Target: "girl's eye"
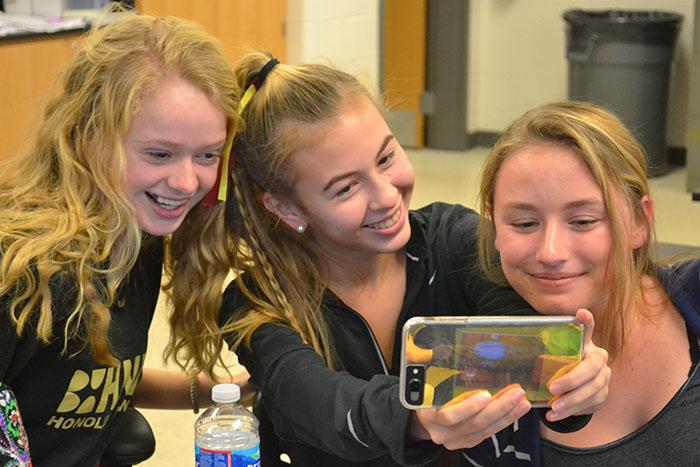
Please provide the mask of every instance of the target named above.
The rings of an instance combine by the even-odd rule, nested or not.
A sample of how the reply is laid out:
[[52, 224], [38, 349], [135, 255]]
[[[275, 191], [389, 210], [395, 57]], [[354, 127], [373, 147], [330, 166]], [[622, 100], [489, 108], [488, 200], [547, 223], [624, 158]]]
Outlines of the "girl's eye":
[[336, 192], [336, 197], [347, 197], [350, 193], [352, 189], [352, 185], [348, 183], [348, 185], [343, 186], [340, 190]]
[[156, 151], [150, 151], [152, 152], [148, 152], [149, 156], [158, 161], [160, 161], [167, 160], [170, 156], [170, 154], [166, 152]]
[[515, 222], [511, 223], [511, 226], [515, 228], [517, 230], [526, 231], [534, 229], [537, 225], [537, 221], [524, 221], [520, 222]]
[[202, 154], [199, 158], [200, 160], [201, 158], [202, 163], [206, 165], [212, 165], [217, 163], [220, 158], [220, 154], [216, 152], [210, 152]]
[[582, 228], [583, 229], [590, 228], [598, 222], [598, 219], [579, 219], [571, 222], [574, 227]]
[[378, 161], [378, 165], [381, 167], [388, 166], [393, 159], [394, 157], [394, 151], [392, 151], [386, 155], [381, 157]]

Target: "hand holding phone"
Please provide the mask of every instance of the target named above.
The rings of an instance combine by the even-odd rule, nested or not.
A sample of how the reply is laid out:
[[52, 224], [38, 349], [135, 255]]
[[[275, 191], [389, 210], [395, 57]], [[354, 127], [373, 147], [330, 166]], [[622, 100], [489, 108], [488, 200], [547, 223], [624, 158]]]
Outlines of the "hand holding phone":
[[435, 443], [443, 446], [449, 450], [455, 450], [474, 447], [487, 438], [513, 424], [531, 409], [531, 404], [525, 399], [523, 390], [519, 387], [505, 391], [502, 397], [494, 398], [486, 391], [480, 391], [473, 396], [452, 405], [447, 405], [440, 408], [430, 408], [412, 411], [409, 426], [409, 435], [414, 439], [430, 439]]
[[414, 409], [445, 406], [465, 399], [476, 392], [485, 391], [496, 396], [514, 385], [521, 386], [533, 407], [545, 407], [551, 404], [553, 397], [548, 388], [549, 383], [573, 369], [581, 361], [583, 341], [583, 326], [572, 317], [538, 317], [447, 317], [413, 318], [405, 323], [402, 336], [402, 356], [400, 376], [401, 400], [406, 408]]
[[608, 365], [608, 354], [606, 350], [593, 344], [592, 338], [595, 325], [593, 315], [588, 309], [578, 309], [575, 315], [576, 321], [584, 326], [584, 338], [581, 362], [569, 372], [551, 383], [549, 388], [556, 396], [552, 405], [552, 410], [547, 411], [546, 418], [552, 422], [566, 418], [572, 415], [592, 414], [604, 404], [608, 393], [611, 371]]

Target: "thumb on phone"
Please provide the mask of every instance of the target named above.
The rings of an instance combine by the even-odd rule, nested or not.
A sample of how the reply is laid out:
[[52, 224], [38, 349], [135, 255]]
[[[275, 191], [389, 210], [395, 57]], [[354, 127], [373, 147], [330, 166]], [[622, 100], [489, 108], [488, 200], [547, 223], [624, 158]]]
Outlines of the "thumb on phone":
[[575, 316], [576, 321], [584, 325], [584, 342], [582, 360], [575, 368], [551, 384], [550, 391], [556, 396], [553, 400], [552, 410], [546, 414], [548, 420], [555, 421], [573, 415], [587, 414], [595, 412], [605, 401], [607, 397], [610, 374], [610, 369], [607, 364], [608, 354], [606, 350], [595, 345], [592, 341], [594, 326], [594, 319], [592, 313], [586, 309], [578, 309]]
[[592, 344], [592, 339], [595, 323], [593, 315], [589, 310], [582, 308], [576, 311], [575, 317], [576, 321], [584, 326], [584, 355]]

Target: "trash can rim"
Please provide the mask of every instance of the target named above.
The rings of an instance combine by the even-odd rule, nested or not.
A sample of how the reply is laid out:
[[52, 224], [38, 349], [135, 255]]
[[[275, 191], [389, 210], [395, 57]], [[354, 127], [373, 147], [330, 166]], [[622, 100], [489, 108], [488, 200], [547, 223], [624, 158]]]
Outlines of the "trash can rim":
[[656, 25], [666, 23], [674, 23], [682, 21], [683, 15], [675, 12], [658, 10], [631, 10], [617, 9], [595, 10], [572, 9], [564, 12], [563, 17], [565, 21], [578, 24], [613, 24]]

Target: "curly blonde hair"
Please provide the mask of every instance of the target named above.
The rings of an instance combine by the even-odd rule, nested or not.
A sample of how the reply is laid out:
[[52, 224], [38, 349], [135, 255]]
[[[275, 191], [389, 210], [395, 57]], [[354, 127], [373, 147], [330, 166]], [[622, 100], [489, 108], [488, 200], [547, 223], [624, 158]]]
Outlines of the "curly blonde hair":
[[[122, 143], [143, 98], [168, 76], [179, 76], [201, 90], [222, 108], [232, 127], [236, 120], [238, 87], [219, 43], [196, 24], [175, 17], [159, 18], [123, 12], [107, 24], [96, 24], [82, 41], [81, 51], [60, 77], [60, 87], [48, 103], [35, 142], [23, 153], [18, 154], [6, 169], [11, 176], [0, 177], [0, 296], [10, 297], [8, 312], [20, 335], [35, 318], [37, 338], [46, 344], [54, 337], [54, 320], [52, 280], [59, 276], [75, 283], [75, 301], [62, 331], [65, 352], [69, 339], [82, 339], [98, 362], [116, 364], [108, 339], [111, 306], [118, 288], [135, 263], [141, 246], [142, 234], [124, 190], [125, 157]], [[188, 215], [182, 231], [174, 234], [170, 258], [189, 250], [199, 251], [208, 239], [191, 237], [194, 223], [209, 225], [224, 217], [221, 208], [208, 211], [197, 205]], [[187, 260], [195, 263], [202, 260], [190, 254]]]

